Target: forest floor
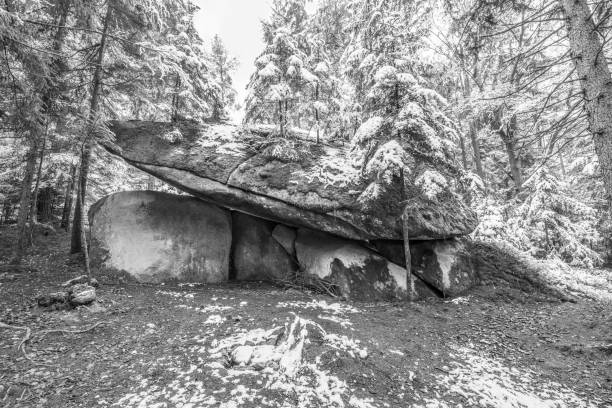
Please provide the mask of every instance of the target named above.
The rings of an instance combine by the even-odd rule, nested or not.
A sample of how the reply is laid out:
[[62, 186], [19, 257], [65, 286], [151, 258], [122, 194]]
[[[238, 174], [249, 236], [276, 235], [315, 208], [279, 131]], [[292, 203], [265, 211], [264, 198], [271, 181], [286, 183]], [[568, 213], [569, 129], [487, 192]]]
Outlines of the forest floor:
[[[77, 264], [67, 255], [68, 235], [61, 233], [43, 238], [25, 261], [30, 271], [0, 271], [0, 323], [29, 329], [31, 339], [25, 343], [26, 356], [18, 347], [27, 330], [0, 328], [0, 407], [356, 407], [612, 407], [612, 302], [605, 300], [580, 300], [576, 303], [550, 302], [536, 296], [484, 287], [463, 298], [408, 304], [340, 302], [332, 298], [255, 283], [216, 285], [151, 286], [122, 283], [100, 276], [99, 303], [69, 311], [41, 311], [35, 303], [35, 295], [59, 290], [62, 282], [82, 274]], [[230, 366], [228, 354], [240, 344], [266, 344], [273, 349], [281, 337], [293, 337], [294, 341], [280, 363], [297, 369], [290, 376], [270, 367]], [[0, 229], [0, 264], [6, 261], [14, 238], [11, 229]], [[74, 330], [82, 333], [44, 332], [53, 329]], [[302, 347], [303, 360], [291, 359]], [[606, 282], [612, 283], [609, 271], [593, 272], [606, 275]]]

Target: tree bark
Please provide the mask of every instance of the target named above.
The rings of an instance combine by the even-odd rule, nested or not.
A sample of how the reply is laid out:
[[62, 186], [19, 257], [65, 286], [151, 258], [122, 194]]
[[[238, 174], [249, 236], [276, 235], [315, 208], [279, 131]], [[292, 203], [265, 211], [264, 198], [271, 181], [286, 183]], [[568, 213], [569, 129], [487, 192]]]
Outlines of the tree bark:
[[30, 202], [32, 190], [32, 183], [36, 166], [37, 152], [37, 148], [35, 143], [32, 144], [28, 151], [26, 158], [26, 166], [24, 178], [22, 184], [19, 203], [19, 209], [17, 221], [17, 240], [12, 263], [19, 264], [28, 245], [29, 239], [27, 224], [30, 207]]
[[520, 192], [522, 188], [522, 171], [520, 159], [516, 153], [516, 139], [515, 137], [517, 121], [516, 115], [513, 115], [508, 123], [503, 123], [503, 107], [499, 107], [493, 114], [491, 123], [504, 145], [507, 154], [511, 175], [514, 182], [516, 193]]
[[42, 223], [46, 223], [52, 220], [53, 211], [54, 207], [53, 208], [54, 194], [55, 190], [51, 187], [46, 187], [40, 191], [38, 201], [37, 208], [39, 215], [39, 221]]
[[404, 210], [402, 214], [403, 240], [404, 244], [405, 266], [407, 274], [407, 284], [408, 298], [412, 303], [415, 299], [416, 292], [415, 289], [415, 278], [411, 270], [411, 258], [409, 237], [409, 225], [405, 207], [407, 198], [406, 195], [406, 186], [408, 182], [405, 175], [407, 173], [402, 169], [401, 173], [402, 183], [402, 197], [404, 201]]
[[476, 124], [471, 122], [469, 134], [470, 136], [476, 170], [478, 175], [485, 184], [486, 180], [484, 174], [482, 163], [481, 152], [480, 147], [480, 143], [478, 139], [476, 128]]
[[583, 97], [589, 125], [589, 129], [592, 134], [596, 153], [598, 157], [604, 184], [609, 213], [612, 214], [612, 76], [606, 60], [600, 35], [593, 19], [591, 9], [586, 0], [559, 0], [566, 17], [566, 24], [572, 56], [581, 85], [583, 93]]
[[70, 218], [72, 210], [72, 206], [74, 197], [74, 193], [76, 184], [76, 165], [73, 164], [71, 167], [71, 174], [70, 178], [67, 183], [63, 210], [62, 214], [62, 218], [61, 222], [60, 227], [67, 231], [68, 231], [70, 223]]
[[90, 162], [94, 141], [91, 133], [91, 129], [96, 119], [99, 109], [99, 99], [102, 83], [102, 66], [105, 52], [108, 28], [112, 14], [112, 8], [109, 2], [104, 21], [100, 45], [98, 51], [92, 85], [93, 85], [90, 103], [90, 109], [86, 131], [85, 139], [82, 147], [77, 199], [73, 223], [71, 242], [71, 253], [81, 253], [85, 249], [86, 243], [83, 239], [84, 233], [83, 229], [84, 225], [84, 205], [86, 198], [86, 194]]
[[42, 173], [42, 169], [44, 161], [45, 152], [47, 140], [47, 129], [43, 136], [42, 146], [40, 150], [40, 157], [38, 165], [36, 181], [34, 190], [32, 194], [30, 205], [30, 218], [31, 222], [30, 225], [30, 229], [34, 228], [34, 224], [38, 221], [37, 212], [38, 197]]

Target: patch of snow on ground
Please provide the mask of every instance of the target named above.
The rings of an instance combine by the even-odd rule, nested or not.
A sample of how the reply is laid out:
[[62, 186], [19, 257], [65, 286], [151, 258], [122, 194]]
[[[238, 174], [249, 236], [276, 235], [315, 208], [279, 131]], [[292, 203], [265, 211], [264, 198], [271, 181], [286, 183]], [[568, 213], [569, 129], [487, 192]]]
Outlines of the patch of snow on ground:
[[325, 320], [333, 322], [339, 324], [343, 329], [350, 328], [351, 330], [355, 330], [348, 326], [350, 326], [354, 325], [347, 319], [343, 318], [336, 315], [318, 315], [317, 317], [322, 320]]
[[173, 291], [160, 290], [156, 291], [156, 294], [167, 296], [170, 296], [176, 298], [190, 299], [194, 299], [195, 293], [179, 292]]
[[202, 313], [210, 313], [221, 312], [233, 309], [234, 308], [230, 306], [218, 305], [209, 305], [201, 307], [196, 307], [182, 304], [175, 307], [180, 308], [181, 308], [193, 310]]
[[357, 356], [364, 358], [367, 356], [367, 348], [361, 348], [359, 345], [360, 341], [351, 339], [344, 335], [340, 335], [332, 333], [329, 333], [324, 335], [324, 340], [333, 348], [347, 352], [350, 356], [354, 358]]
[[302, 301], [288, 302], [279, 302], [275, 307], [282, 308], [311, 309], [318, 309], [334, 314], [358, 313], [362, 312], [360, 310], [347, 304], [339, 303], [332, 303], [328, 304], [325, 300], [314, 300], [309, 302]]
[[[534, 374], [530, 371], [507, 366], [502, 361], [488, 357], [471, 348], [463, 347], [456, 347], [452, 357], [457, 359], [448, 370], [448, 374], [439, 375], [436, 384], [448, 389], [449, 393], [463, 396], [469, 406], [473, 406], [497, 408], [522, 408], [527, 407], [550, 408], [594, 408], [601, 406], [601, 402], [582, 398], [573, 391], [557, 383], [551, 382], [543, 385], [540, 381], [535, 381]], [[447, 407], [438, 401], [431, 400], [426, 407]]]
[[206, 325], [216, 325], [221, 324], [224, 320], [222, 316], [218, 315], [210, 315], [204, 323]]

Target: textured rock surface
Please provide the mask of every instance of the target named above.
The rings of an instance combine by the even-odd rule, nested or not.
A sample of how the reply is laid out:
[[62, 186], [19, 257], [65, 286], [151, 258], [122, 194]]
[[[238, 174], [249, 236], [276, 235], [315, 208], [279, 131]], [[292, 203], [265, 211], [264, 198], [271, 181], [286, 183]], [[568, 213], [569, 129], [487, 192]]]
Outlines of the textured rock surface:
[[155, 192], [140, 191], [117, 193], [102, 199], [92, 207], [90, 214], [91, 236], [92, 240], [91, 251], [92, 267], [119, 272], [125, 272], [142, 282], [162, 282], [170, 280], [176, 280], [188, 282], [218, 282], [227, 281], [229, 274], [229, 260], [231, 245], [231, 218], [228, 212], [194, 198]]
[[295, 250], [295, 241], [297, 237], [297, 230], [293, 228], [288, 227], [281, 224], [275, 226], [272, 232], [272, 236], [285, 250], [289, 254], [294, 258], [296, 257]]
[[458, 296], [479, 283], [478, 274], [471, 259], [466, 243], [461, 240], [447, 240], [415, 242], [411, 244], [412, 265], [413, 273], [442, 292], [444, 296]]
[[275, 225], [268, 221], [252, 217], [245, 214], [234, 212], [232, 216], [232, 233], [233, 237], [232, 252], [232, 272], [236, 280], [273, 280], [278, 279], [290, 281], [297, 268], [294, 261], [284, 248], [273, 238], [272, 233]]
[[[401, 218], [402, 200], [399, 180], [383, 194], [375, 195], [369, 191], [370, 181], [363, 178], [360, 170], [351, 164], [349, 150], [295, 139], [294, 151], [299, 153], [299, 158], [292, 160], [275, 160], [276, 152], [267, 138], [229, 125], [198, 125], [188, 122], [177, 124], [131, 121], [111, 123], [111, 128], [116, 135], [116, 143], [104, 146], [137, 167], [183, 190], [212, 203], [292, 226], [305, 227], [353, 239], [402, 239]], [[408, 216], [411, 221], [410, 239], [441, 239], [468, 234], [476, 227], [476, 214], [451, 195], [441, 198], [435, 204], [425, 197], [418, 195], [409, 198], [410, 203]]]
[[[303, 273], [314, 275], [331, 282], [337, 285], [343, 295], [351, 299], [368, 301], [383, 300], [406, 299], [408, 294], [407, 287], [407, 274], [405, 269], [388, 261], [374, 252], [361, 246], [357, 243], [310, 230], [299, 229], [295, 245], [298, 262]], [[416, 290], [416, 298], [434, 297], [436, 295], [417, 279]]]
[[69, 292], [70, 296], [70, 302], [74, 305], [87, 305], [91, 303], [96, 300], [96, 292], [95, 288], [89, 285], [85, 284], [76, 284], [70, 288]]

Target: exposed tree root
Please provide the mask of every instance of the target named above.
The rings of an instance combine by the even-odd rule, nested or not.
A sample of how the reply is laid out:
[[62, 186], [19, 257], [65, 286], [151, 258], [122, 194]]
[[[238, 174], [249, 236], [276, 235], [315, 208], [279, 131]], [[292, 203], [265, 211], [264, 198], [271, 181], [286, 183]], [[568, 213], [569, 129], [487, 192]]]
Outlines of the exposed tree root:
[[103, 324], [105, 322], [98, 322], [91, 326], [81, 330], [61, 329], [53, 329], [43, 330], [33, 335], [31, 330], [29, 327], [15, 326], [10, 325], [0, 322], [0, 329], [17, 330], [24, 330], [25, 334], [17, 346], [17, 350], [22, 352], [25, 358], [34, 364], [48, 366], [48, 364], [36, 362], [29, 356], [26, 350], [26, 345], [32, 338], [37, 336], [41, 339], [48, 334], [54, 333], [71, 334], [78, 334], [87, 332], [93, 330]]
[[67, 334], [79, 334], [87, 332], [93, 330], [98, 327], [104, 324], [104, 322], [98, 322], [87, 328], [79, 330], [61, 329], [54, 329], [44, 330], [38, 333], [41, 339], [48, 334], [56, 333]]

